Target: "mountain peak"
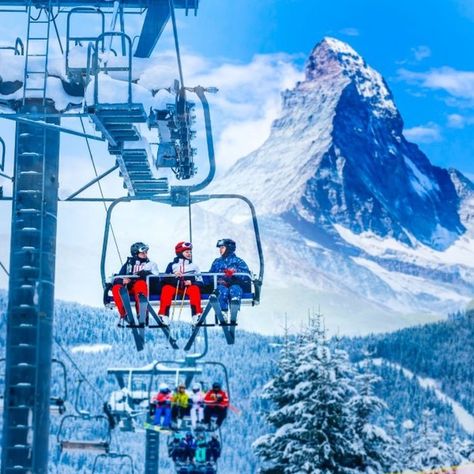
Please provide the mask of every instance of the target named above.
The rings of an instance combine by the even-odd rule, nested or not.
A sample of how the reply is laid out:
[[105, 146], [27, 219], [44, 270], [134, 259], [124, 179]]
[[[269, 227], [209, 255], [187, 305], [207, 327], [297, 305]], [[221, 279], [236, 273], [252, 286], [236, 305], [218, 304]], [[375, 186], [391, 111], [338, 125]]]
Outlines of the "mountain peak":
[[382, 76], [368, 65], [362, 57], [348, 44], [335, 38], [325, 37], [312, 50], [305, 67], [306, 84], [329, 80], [335, 76], [344, 76], [350, 81], [354, 83], [360, 95], [366, 98], [371, 104], [375, 112], [381, 115], [397, 116], [398, 113], [391, 94]]

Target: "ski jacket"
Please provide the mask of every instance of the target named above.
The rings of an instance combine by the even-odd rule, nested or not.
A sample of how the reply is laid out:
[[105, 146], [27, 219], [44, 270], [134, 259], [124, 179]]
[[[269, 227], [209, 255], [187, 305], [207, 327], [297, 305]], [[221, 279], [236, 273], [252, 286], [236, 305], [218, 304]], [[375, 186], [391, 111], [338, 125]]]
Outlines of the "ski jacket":
[[159, 406], [168, 405], [171, 403], [171, 399], [172, 397], [170, 392], [162, 392], [160, 391], [153, 399], [154, 402]]
[[205, 394], [204, 400], [205, 404], [211, 406], [218, 406], [224, 408], [229, 407], [229, 400], [227, 395], [225, 391], [221, 390], [215, 391], [211, 389]]
[[[244, 260], [238, 257], [233, 252], [224, 257], [222, 256], [214, 260], [209, 271], [211, 273], [224, 273], [224, 271], [230, 269], [235, 271], [235, 273], [250, 273], [250, 270]], [[222, 275], [224, 276], [218, 276], [217, 283], [226, 286], [230, 286], [235, 284], [240, 285], [250, 285], [250, 277], [242, 275], [236, 275], [228, 276]], [[212, 278], [213, 277], [207, 277], [211, 279], [208, 283], [212, 283]]]
[[183, 408], [187, 408], [189, 405], [189, 395], [185, 392], [176, 392], [172, 395], [171, 400], [172, 404]]
[[[139, 279], [146, 280], [147, 275], [159, 275], [159, 270], [157, 264], [151, 261], [147, 258], [132, 257], [128, 257], [126, 262], [121, 268], [118, 274], [121, 275], [137, 275]], [[115, 284], [123, 284], [123, 278], [115, 278], [113, 282]]]
[[[174, 260], [167, 265], [165, 273], [168, 274], [173, 274], [178, 271], [179, 271], [183, 274], [183, 278], [179, 279], [183, 281], [186, 280], [190, 280], [194, 285], [202, 286], [203, 280], [198, 266], [191, 261], [182, 257], [175, 257]], [[175, 277], [165, 277], [163, 283], [170, 284], [175, 287], [178, 279]]]
[[190, 399], [191, 397], [192, 405], [195, 407], [204, 405], [204, 393], [201, 391], [200, 391], [196, 393], [194, 392], [192, 393]]

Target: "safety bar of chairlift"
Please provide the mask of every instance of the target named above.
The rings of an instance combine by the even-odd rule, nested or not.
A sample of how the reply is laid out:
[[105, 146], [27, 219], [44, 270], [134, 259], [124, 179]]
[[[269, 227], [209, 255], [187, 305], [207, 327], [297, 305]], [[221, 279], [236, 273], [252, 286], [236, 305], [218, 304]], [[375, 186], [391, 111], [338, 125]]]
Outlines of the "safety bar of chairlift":
[[227, 388], [227, 394], [230, 401], [231, 399], [229, 380], [228, 372], [226, 367], [223, 363], [214, 361], [202, 361], [204, 362], [199, 362], [200, 365], [216, 365], [222, 367], [222, 368], [224, 372], [225, 379], [225, 383]]
[[[99, 415], [87, 417], [83, 417], [80, 415], [67, 415], [62, 418], [58, 428], [57, 437], [56, 435], [57, 443], [61, 449], [78, 450], [84, 450], [103, 451], [108, 452], [111, 442], [111, 433], [109, 421], [105, 415]], [[107, 423], [107, 435], [97, 441], [91, 441], [75, 439], [64, 439], [61, 437], [63, 433], [66, 420], [78, 420], [93, 421], [91, 422], [102, 420]]]
[[[95, 77], [94, 88], [94, 105], [98, 104], [98, 75], [101, 70], [108, 71], [119, 70], [123, 70], [123, 68], [106, 67], [99, 67], [99, 44], [101, 40], [103, 45], [106, 37], [119, 37], [128, 43], [128, 98], [127, 103], [132, 104], [132, 43], [130, 37], [126, 34], [122, 32], [104, 32], [97, 37], [95, 41], [94, 70]], [[102, 52], [104, 52], [104, 48], [102, 45]]]
[[65, 52], [66, 60], [65, 66], [66, 68], [66, 73], [69, 69], [69, 55], [70, 47], [69, 45], [71, 41], [76, 41], [76, 42], [81, 40], [86, 41], [91, 41], [96, 39], [96, 37], [92, 37], [78, 36], [71, 37], [70, 32], [71, 31], [70, 18], [72, 14], [97, 14], [101, 15], [101, 33], [104, 33], [105, 29], [105, 15], [103, 11], [99, 8], [91, 7], [81, 7], [73, 7], [67, 14], [66, 39], [66, 54]]
[[[153, 366], [151, 370], [144, 373], [150, 373], [150, 380], [148, 390], [148, 395], [151, 404], [152, 396], [152, 388], [155, 375], [177, 375], [182, 374], [183, 376], [187, 376], [191, 379], [197, 374], [202, 374], [202, 369], [199, 370], [192, 358], [187, 358], [183, 360], [174, 360], [156, 361]], [[158, 368], [158, 364], [182, 364], [186, 364], [184, 366], [175, 368], [169, 367], [166, 372]], [[187, 361], [191, 362], [191, 365], [186, 366]]]
[[214, 199], [236, 199], [241, 200], [247, 204], [251, 212], [254, 231], [259, 259], [259, 268], [258, 281], [260, 282], [260, 286], [263, 281], [264, 271], [264, 262], [263, 251], [261, 243], [260, 234], [256, 212], [255, 208], [252, 202], [246, 197], [242, 195], [238, 194], [211, 194], [207, 195], [198, 195], [190, 196], [191, 203], [197, 203], [206, 201]]
[[123, 459], [125, 458], [129, 460], [130, 462], [131, 469], [131, 473], [134, 474], [135, 471], [133, 463], [133, 460], [131, 456], [127, 454], [111, 452], [106, 452], [108, 453], [103, 453], [96, 456], [93, 466], [92, 470], [92, 474], [96, 473], [96, 467], [98, 459], [101, 458]]
[[[213, 199], [239, 199], [243, 201], [249, 206], [251, 213], [259, 260], [259, 270], [258, 277], [254, 282], [256, 294], [256, 301], [259, 301], [260, 291], [260, 287], [263, 283], [264, 269], [264, 260], [257, 218], [255, 208], [250, 200], [244, 196], [236, 194], [210, 194], [208, 195], [198, 195], [190, 196], [191, 203], [198, 203]], [[112, 213], [116, 205], [123, 202], [130, 202], [135, 201], [150, 200], [150, 198], [125, 196], [113, 201], [109, 206], [106, 215], [100, 267], [101, 277], [103, 288], [105, 288], [107, 283], [107, 279], [105, 271], [105, 264], [107, 252], [109, 233]], [[173, 200], [170, 195], [163, 196], [157, 195], [152, 198], [153, 202], [171, 205]]]

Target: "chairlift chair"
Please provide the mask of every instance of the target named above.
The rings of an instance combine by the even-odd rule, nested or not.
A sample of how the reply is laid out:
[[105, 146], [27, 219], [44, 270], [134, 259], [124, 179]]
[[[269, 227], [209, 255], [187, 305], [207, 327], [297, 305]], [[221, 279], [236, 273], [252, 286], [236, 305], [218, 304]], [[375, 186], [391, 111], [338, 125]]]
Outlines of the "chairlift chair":
[[[57, 442], [60, 452], [67, 450], [70, 451], [87, 451], [108, 453], [110, 448], [111, 438], [111, 433], [109, 421], [107, 417], [103, 415], [75, 415], [71, 414], [63, 417], [59, 426], [57, 437]], [[102, 436], [86, 437], [82, 439], [78, 438], [71, 438], [67, 436], [68, 428], [74, 424], [74, 428], [70, 428], [73, 432], [77, 432], [77, 423], [80, 421], [96, 426], [93, 432], [96, 433], [98, 428], [102, 430]]]

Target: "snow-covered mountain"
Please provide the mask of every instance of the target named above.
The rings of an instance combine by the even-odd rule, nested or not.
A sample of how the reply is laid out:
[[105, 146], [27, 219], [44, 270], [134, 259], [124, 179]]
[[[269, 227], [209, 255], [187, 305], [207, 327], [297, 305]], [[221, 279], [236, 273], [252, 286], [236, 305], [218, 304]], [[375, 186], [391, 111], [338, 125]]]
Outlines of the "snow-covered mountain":
[[[296, 84], [295, 88], [284, 92], [281, 116], [273, 123], [270, 135], [261, 147], [238, 161], [214, 187], [214, 191], [237, 192], [244, 190], [254, 203], [261, 219], [270, 285], [305, 288], [304, 293], [313, 295], [313, 304], [322, 303], [327, 313], [341, 314], [349, 310], [368, 314], [382, 310], [386, 314], [440, 314], [467, 304], [474, 290], [474, 185], [458, 171], [434, 167], [418, 147], [404, 139], [402, 120], [389, 89], [381, 75], [373, 69], [347, 44], [332, 38], [324, 38], [312, 51], [305, 68], [305, 80]], [[237, 223], [243, 219], [236, 207], [229, 213]], [[329, 293], [331, 302], [324, 301]]]

